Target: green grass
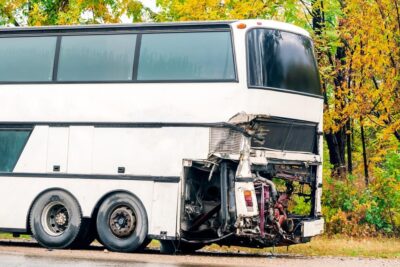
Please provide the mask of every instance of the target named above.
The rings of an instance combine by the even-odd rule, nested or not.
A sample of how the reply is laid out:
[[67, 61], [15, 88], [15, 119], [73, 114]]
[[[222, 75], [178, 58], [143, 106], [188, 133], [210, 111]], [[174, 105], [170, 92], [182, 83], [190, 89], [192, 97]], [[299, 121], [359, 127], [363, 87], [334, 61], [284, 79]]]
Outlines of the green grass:
[[[284, 247], [257, 249], [233, 246], [229, 247], [225, 246], [211, 245], [204, 248], [203, 251], [217, 252], [220, 251], [224, 252], [241, 253], [262, 254], [274, 252], [275, 253], [295, 255], [314, 256], [333, 256], [356, 257], [379, 258], [390, 258], [388, 259], [400, 258], [400, 239], [390, 238], [375, 238], [355, 239], [342, 236], [332, 237], [323, 236], [315, 238], [308, 243]], [[152, 241], [149, 246], [153, 248], [159, 248], [159, 241]]]
[[[1, 233], [0, 231], [0, 239], [15, 239], [17, 238], [13, 237], [13, 235], [9, 233]], [[32, 237], [29, 235], [22, 235], [18, 238], [26, 239], [30, 239]]]
[[214, 245], [205, 248], [205, 250], [213, 251], [218, 250], [230, 251], [234, 252], [261, 253], [273, 252], [278, 253], [309, 256], [338, 256], [359, 257], [382, 258], [400, 258], [400, 240], [392, 238], [371, 238], [359, 239], [349, 238], [341, 236], [337, 237], [331, 237], [322, 236], [313, 239], [311, 242], [303, 244], [295, 245], [289, 247], [285, 247], [258, 249], [235, 247], [221, 247]]
[[9, 239], [13, 238], [12, 234], [6, 233], [0, 233], [0, 239]]

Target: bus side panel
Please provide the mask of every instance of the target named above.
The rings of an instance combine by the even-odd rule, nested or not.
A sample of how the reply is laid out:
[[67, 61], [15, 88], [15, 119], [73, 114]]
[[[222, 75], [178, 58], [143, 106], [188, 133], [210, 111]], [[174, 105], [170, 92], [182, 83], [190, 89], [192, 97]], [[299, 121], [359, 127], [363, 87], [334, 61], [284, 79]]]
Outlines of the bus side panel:
[[[209, 132], [208, 128], [97, 128], [88, 126], [55, 127], [41, 126], [36, 126], [33, 131], [14, 171], [9, 177], [3, 176], [0, 181], [0, 228], [25, 229], [30, 206], [36, 197], [42, 192], [50, 188], [59, 188], [64, 189], [76, 197], [82, 209], [83, 216], [91, 217], [94, 208], [99, 200], [109, 192], [121, 190], [132, 192], [144, 203], [149, 220], [149, 234], [158, 235], [162, 232], [170, 237], [176, 235], [177, 229], [177, 213], [179, 198], [179, 183], [154, 182], [151, 177], [158, 177], [157, 181], [166, 176], [179, 177], [182, 169], [182, 158], [204, 158], [208, 151], [208, 140]], [[118, 179], [122, 175], [134, 175], [138, 180]], [[119, 174], [118, 167], [125, 167], [125, 173]], [[12, 193], [6, 188], [13, 188]]]
[[[182, 168], [182, 159], [187, 158], [196, 159], [208, 157], [209, 128], [183, 127], [143, 128], [108, 128], [88, 126], [80, 126], [60, 127], [36, 126], [33, 131], [15, 167], [14, 172], [21, 173], [55, 173], [120, 175], [117, 167], [124, 167], [126, 174], [140, 176], [180, 176]], [[58, 170], [53, 167], [59, 166]]]
[[149, 176], [180, 176], [182, 168], [182, 160], [185, 158], [207, 158], [208, 151], [209, 129], [207, 128], [181, 127], [165, 127], [161, 128], [95, 128], [94, 132], [93, 165], [93, 173], [106, 174], [117, 174], [118, 167], [124, 167], [126, 174]]
[[[91, 217], [94, 208], [97, 203], [102, 197], [110, 192], [121, 190], [131, 192], [141, 200], [146, 210], [150, 223], [152, 219], [152, 206], [153, 200], [152, 198], [154, 183], [153, 181], [137, 181], [115, 180], [67, 178], [49, 178], [27, 177], [1, 177], [0, 188], [0, 228], [26, 229], [27, 215], [28, 215], [30, 207], [34, 199], [42, 192], [50, 188], [60, 188], [66, 190], [76, 198], [80, 205], [84, 217]], [[173, 216], [168, 224], [175, 225], [176, 218]], [[164, 190], [159, 194], [168, 194], [168, 190]], [[169, 203], [164, 203], [165, 206], [171, 205]], [[171, 204], [176, 206], [176, 202]], [[178, 183], [174, 184], [177, 188]]]
[[68, 162], [67, 171], [70, 173], [92, 173], [93, 151], [93, 145], [94, 131], [94, 127], [86, 126], [71, 126], [69, 134], [68, 158]]
[[50, 173], [51, 172], [67, 172], [68, 164], [68, 153], [69, 131], [69, 127], [49, 127], [48, 143], [47, 162], [47, 166], [46, 171]]
[[[64, 122], [68, 121], [127, 122], [177, 122], [182, 123], [217, 122], [226, 121], [239, 112], [244, 112], [250, 114], [259, 114], [310, 121], [319, 122], [322, 114], [323, 100], [318, 98], [270, 90], [256, 89], [248, 89], [246, 82], [246, 63], [237, 66], [242, 69], [239, 83], [159, 83], [111, 84], [61, 84], [1, 85], [2, 109], [7, 111], [0, 114], [0, 121], [17, 121], [28, 122], [43, 121]], [[245, 51], [240, 52], [242, 58], [239, 62], [245, 62]], [[36, 103], [47, 103], [42, 105]]]
[[177, 220], [178, 206], [179, 183], [160, 183], [156, 182], [154, 186], [153, 196], [152, 203], [152, 219], [149, 225], [149, 232], [155, 235], [160, 235], [164, 237], [176, 237]]

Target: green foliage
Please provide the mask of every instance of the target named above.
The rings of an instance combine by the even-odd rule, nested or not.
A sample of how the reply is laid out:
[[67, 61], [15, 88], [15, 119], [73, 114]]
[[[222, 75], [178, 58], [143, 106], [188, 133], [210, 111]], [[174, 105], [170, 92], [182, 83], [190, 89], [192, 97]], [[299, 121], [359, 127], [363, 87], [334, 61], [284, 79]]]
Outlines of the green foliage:
[[400, 219], [400, 179], [399, 175], [400, 165], [400, 154], [397, 152], [389, 152], [386, 157], [381, 168], [377, 168], [374, 179], [372, 180], [369, 188], [367, 190], [358, 177], [350, 176], [344, 181], [342, 181], [328, 177], [325, 179], [323, 199], [324, 214], [327, 224], [327, 233], [332, 234], [343, 233], [352, 236], [399, 235]]
[[290, 210], [291, 213], [301, 215], [309, 215], [311, 211], [311, 206], [309, 201], [306, 201], [304, 197], [299, 197], [298, 195], [294, 195], [292, 198], [293, 204], [292, 202], [292, 207]]
[[32, 26], [53, 25], [87, 24], [108, 23], [116, 23], [121, 22], [121, 18], [125, 16], [129, 18], [133, 21], [141, 21], [147, 11], [139, 0], [49, 0], [0, 0], [0, 25], [12, 25], [19, 26], [28, 25]]

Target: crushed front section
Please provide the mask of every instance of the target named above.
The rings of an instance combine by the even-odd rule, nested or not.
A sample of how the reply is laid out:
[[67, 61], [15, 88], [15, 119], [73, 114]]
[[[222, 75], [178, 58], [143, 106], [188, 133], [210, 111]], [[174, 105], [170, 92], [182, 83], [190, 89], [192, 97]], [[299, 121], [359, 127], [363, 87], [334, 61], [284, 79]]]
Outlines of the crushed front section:
[[241, 129], [241, 131], [231, 128], [210, 128], [210, 153], [207, 160], [187, 160], [185, 166], [183, 197], [183, 214], [181, 222], [181, 236], [184, 241], [205, 244], [212, 243], [258, 247], [274, 246], [295, 244], [309, 241], [311, 237], [323, 233], [324, 221], [321, 215], [321, 192], [322, 182], [321, 159], [318, 145], [321, 137], [316, 123], [243, 114], [239, 114], [230, 120], [231, 124]]

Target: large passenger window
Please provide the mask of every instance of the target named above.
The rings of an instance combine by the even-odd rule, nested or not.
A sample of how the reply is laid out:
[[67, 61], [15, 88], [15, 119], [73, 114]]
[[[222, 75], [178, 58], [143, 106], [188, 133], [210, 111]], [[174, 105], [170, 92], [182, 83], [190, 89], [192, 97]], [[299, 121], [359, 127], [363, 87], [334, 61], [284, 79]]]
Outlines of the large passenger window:
[[248, 32], [247, 38], [248, 70], [249, 86], [257, 88], [278, 89], [289, 90], [304, 93], [317, 95], [321, 94], [319, 75], [314, 56], [312, 43], [310, 39], [304, 36], [297, 34], [278, 30], [268, 29], [253, 29]]
[[138, 74], [137, 81], [163, 81], [204, 80], [235, 80], [235, 74], [232, 45], [230, 32], [193, 32], [191, 33], [155, 33], [143, 34], [139, 59]]
[[52, 78], [54, 60], [56, 44], [56, 37], [16, 37], [12, 38], [0, 38], [0, 82], [50, 82]]
[[0, 129], [0, 172], [12, 172], [20, 156], [27, 141], [31, 131], [29, 130], [4, 129]]
[[123, 35], [98, 35], [76, 36], [63, 36], [61, 44], [59, 61], [57, 79], [59, 81], [127, 81], [132, 79], [134, 54], [135, 54], [136, 35], [132, 34], [127, 34]]

